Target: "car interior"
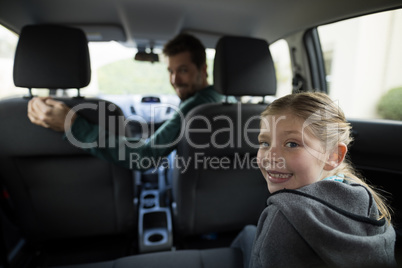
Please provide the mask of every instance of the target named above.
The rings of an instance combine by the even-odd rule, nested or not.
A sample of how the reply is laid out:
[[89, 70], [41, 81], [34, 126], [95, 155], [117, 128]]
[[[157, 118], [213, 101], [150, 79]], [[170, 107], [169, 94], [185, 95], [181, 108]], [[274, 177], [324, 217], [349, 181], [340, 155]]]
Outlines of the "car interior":
[[[194, 1], [90, 0], [57, 2], [49, 0], [0, 0], [0, 26], [15, 36], [16, 43], [12, 49], [0, 30], [0, 94], [0, 195], [1, 267], [243, 267], [242, 252], [229, 246], [245, 225], [256, 224], [270, 194], [256, 162], [261, 112], [275, 99], [283, 95], [306, 91], [315, 91], [343, 95], [349, 106], [358, 106], [363, 115], [345, 114], [352, 126], [354, 140], [349, 153], [353, 166], [389, 200], [396, 234], [395, 256], [399, 266], [402, 262], [402, 200], [399, 180], [402, 176], [402, 119], [380, 118], [378, 114], [369, 118], [360, 104], [369, 103], [373, 95], [364, 82], [353, 82], [362, 88], [360, 92], [339, 93], [335, 89], [337, 84], [346, 85], [349, 74], [334, 71], [341, 60], [335, 61], [336, 49], [327, 50], [324, 44], [326, 26], [361, 17], [392, 12], [388, 24], [378, 19], [360, 36], [374, 38], [378, 44], [348, 42], [345, 46], [346, 59], [356, 55], [367, 65], [364, 50], [374, 59], [383, 44], [386, 57], [393, 65], [373, 65], [369, 70], [381, 76], [378, 81], [397, 81], [386, 83], [401, 87], [402, 56], [397, 45], [402, 43], [402, 3], [396, 0], [349, 1], [254, 1], [240, 0]], [[190, 131], [178, 141], [176, 150], [166, 158], [166, 162], [142, 171], [128, 169], [91, 155], [78, 147], [103, 145], [71, 143], [65, 134], [31, 124], [27, 116], [28, 102], [34, 95], [50, 96], [65, 103], [83, 117], [116, 135], [147, 138], [172, 116], [180, 101], [170, 88], [170, 94], [141, 91], [140, 87], [117, 96], [118, 86], [92, 94], [90, 82], [101, 84], [101, 74], [94, 67], [98, 60], [90, 50], [97, 44], [113, 41], [131, 52], [130, 62], [141, 61], [155, 70], [159, 61], [167, 73], [160, 51], [166, 42], [179, 33], [189, 33], [200, 39], [206, 48], [214, 51], [208, 66], [213, 87], [227, 97], [224, 102], [201, 105], [191, 110], [184, 120], [189, 128], [202, 131]], [[275, 44], [286, 41], [285, 53], [290, 60], [284, 65], [290, 74], [287, 80]], [[386, 39], [374, 34], [374, 28], [389, 33]], [[110, 57], [118, 54], [117, 49], [99, 52]], [[126, 80], [122, 72], [115, 72], [116, 80]], [[365, 73], [356, 79], [369, 80], [372, 73]], [[3, 76], [14, 83], [9, 91]], [[186, 165], [178, 163], [176, 159], [187, 159]], [[167, 77], [162, 82], [171, 88]], [[12, 56], [3, 56], [10, 49]]]

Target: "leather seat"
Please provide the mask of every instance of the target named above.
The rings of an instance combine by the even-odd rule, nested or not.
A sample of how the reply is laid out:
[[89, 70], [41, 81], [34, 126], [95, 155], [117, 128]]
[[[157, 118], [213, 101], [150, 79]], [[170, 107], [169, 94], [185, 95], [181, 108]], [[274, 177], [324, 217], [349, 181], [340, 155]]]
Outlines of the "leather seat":
[[167, 268], [239, 268], [243, 267], [242, 254], [239, 249], [231, 248], [216, 248], [218, 249], [198, 250], [185, 250], [165, 252], [152, 253], [133, 256], [122, 258], [112, 261], [78, 265], [66, 266], [61, 266], [57, 268], [120, 268], [135, 267], [158, 268], [162, 267]]
[[[14, 207], [16, 222], [27, 241], [39, 247], [48, 241], [58, 240], [67, 241], [77, 238], [87, 238], [105, 236], [119, 236], [130, 237], [135, 233], [137, 212], [133, 202], [135, 191], [131, 171], [96, 158], [76, 147], [63, 138], [63, 134], [31, 124], [27, 116], [28, 98], [5, 99], [0, 101], [0, 123], [2, 127], [0, 134], [0, 173], [1, 183], [7, 189]], [[87, 40], [85, 34], [80, 29], [53, 25], [33, 25], [23, 27], [15, 56], [14, 79], [16, 86], [31, 88], [45, 88], [56, 89], [81, 88], [88, 85], [91, 75]], [[79, 112], [83, 117], [106, 128], [110, 128], [108, 119], [122, 117], [123, 113], [116, 105], [96, 98], [58, 98], [71, 107], [81, 104]]]
[[[174, 225], [177, 234], [187, 236], [203, 234], [214, 232], [227, 232], [241, 230], [246, 224], [256, 224], [260, 214], [266, 205], [266, 201], [269, 195], [266, 183], [257, 165], [256, 158], [259, 145], [257, 139], [259, 131], [260, 115], [267, 105], [266, 103], [232, 103], [227, 102], [201, 105], [192, 110], [185, 118], [186, 131], [177, 148], [177, 158], [189, 163], [186, 165], [177, 165], [173, 179], [173, 191], [174, 201], [173, 205]], [[226, 96], [257, 96], [276, 95], [276, 79], [274, 66], [267, 42], [261, 39], [227, 36], [220, 39], [216, 47], [216, 52], [214, 64], [214, 88]]]

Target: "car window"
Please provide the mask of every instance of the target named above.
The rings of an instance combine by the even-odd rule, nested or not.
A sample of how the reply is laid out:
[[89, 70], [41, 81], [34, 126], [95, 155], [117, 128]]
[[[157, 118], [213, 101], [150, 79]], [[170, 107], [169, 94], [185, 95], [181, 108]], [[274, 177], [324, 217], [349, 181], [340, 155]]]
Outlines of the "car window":
[[[150, 94], [165, 94], [176, 95], [170, 84], [166, 64], [166, 60], [160, 50], [153, 51], [159, 54], [160, 61], [155, 63], [134, 61], [134, 56], [137, 51], [135, 48], [126, 47], [116, 42], [91, 42], [89, 45], [91, 59], [92, 77], [90, 85], [83, 90], [84, 94], [95, 95], [103, 95]], [[270, 48], [275, 65], [278, 85], [276, 97], [280, 97], [285, 95], [291, 93], [291, 66], [288, 46], [286, 40], [280, 40], [270, 45]], [[215, 49], [206, 49], [207, 60], [208, 82], [213, 85], [213, 64], [215, 53]]]
[[[155, 63], [135, 61], [134, 56], [137, 51], [134, 47], [127, 47], [115, 41], [109, 42], [90, 42], [89, 47], [91, 62], [92, 75], [90, 84], [81, 90], [82, 94], [86, 96], [99, 96], [122, 95], [145, 94], [160, 94], [175, 95], [169, 82], [165, 59], [160, 50], [156, 49], [154, 52], [159, 54], [160, 61]], [[19, 36], [0, 25], [0, 64], [1, 68], [0, 77], [0, 98], [18, 95], [24, 95], [28, 91], [24, 88], [19, 88], [14, 86], [12, 75], [14, 56]], [[277, 93], [275, 97], [280, 97], [285, 95], [291, 93], [291, 80], [292, 76], [289, 52], [288, 46], [286, 40], [279, 40], [270, 45], [270, 49], [275, 65], [277, 77]], [[213, 61], [215, 54], [215, 49], [207, 49], [208, 81], [213, 85]], [[37, 90], [33, 89], [34, 95], [48, 95], [48, 90]], [[67, 94], [72, 96], [76, 94], [76, 89], [67, 90]], [[64, 94], [60, 90], [57, 94]]]
[[277, 83], [277, 92], [276, 97], [281, 97], [291, 93], [292, 91], [292, 73], [290, 56], [288, 44], [284, 39], [282, 39], [275, 42], [270, 45], [270, 51], [272, 55], [276, 71]]
[[318, 27], [318, 30], [324, 57], [329, 94], [334, 100], [338, 100], [347, 117], [361, 119], [385, 119], [402, 120], [402, 109], [399, 105], [402, 101], [402, 14], [402, 10], [394, 10], [355, 18]]
[[[155, 49], [153, 52], [159, 54], [159, 62], [143, 62], [134, 60], [134, 56], [138, 49], [130, 47], [126, 47], [116, 42], [111, 42], [93, 42], [89, 44], [91, 60], [92, 74], [91, 84], [84, 90], [89, 94], [115, 94], [119, 95], [132, 94], [163, 94], [174, 95], [175, 93], [169, 82], [169, 77], [167, 69], [166, 60], [160, 49]], [[207, 49], [209, 80], [212, 83], [212, 76], [213, 58], [215, 53], [213, 49]]]
[[16, 88], [13, 81], [13, 66], [15, 50], [17, 45], [18, 40], [18, 36], [1, 25], [0, 26], [0, 98], [3, 98], [14, 95], [26, 94], [28, 90]]
[[91, 42], [89, 46], [91, 61], [92, 77], [90, 85], [83, 91], [90, 95], [109, 94], [123, 95], [130, 94], [173, 94], [169, 81], [165, 63], [162, 61], [164, 57], [159, 57], [161, 61], [152, 63], [150, 62], [135, 61], [134, 56], [137, 50], [131, 47], [126, 47], [116, 42]]
[[[104, 97], [110, 95], [135, 95], [148, 94], [169, 95], [176, 96], [170, 84], [165, 59], [160, 50], [156, 49], [154, 52], [159, 54], [160, 61], [156, 63], [135, 61], [134, 59], [137, 49], [132, 47], [127, 47], [117, 42], [112, 41], [110, 42], [89, 42], [89, 48], [91, 63], [91, 83], [80, 91], [85, 96], [100, 96]], [[27, 94], [27, 89], [15, 87], [12, 74], [13, 68], [14, 56], [19, 36], [0, 25], [0, 65], [1, 69], [0, 76], [0, 98]], [[207, 49], [208, 79], [211, 84], [212, 82], [213, 59], [215, 54], [215, 49]], [[47, 95], [49, 90], [43, 90], [33, 89], [34, 95]], [[77, 94], [75, 89], [65, 91], [65, 94], [73, 96]], [[62, 91], [57, 91], [58, 96], [64, 93]]]

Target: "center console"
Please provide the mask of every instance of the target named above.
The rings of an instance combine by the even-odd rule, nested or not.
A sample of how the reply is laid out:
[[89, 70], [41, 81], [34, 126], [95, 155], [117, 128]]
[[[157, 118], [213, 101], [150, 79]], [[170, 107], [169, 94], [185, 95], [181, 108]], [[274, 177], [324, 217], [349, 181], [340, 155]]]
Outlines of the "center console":
[[138, 224], [139, 238], [139, 249], [140, 253], [159, 251], [171, 250], [173, 243], [172, 220], [170, 209], [165, 203], [165, 196], [167, 189], [165, 175], [165, 169], [161, 167], [153, 173], [141, 173], [141, 180], [147, 182], [142, 184], [144, 186], [141, 191], [139, 198], [139, 220]]

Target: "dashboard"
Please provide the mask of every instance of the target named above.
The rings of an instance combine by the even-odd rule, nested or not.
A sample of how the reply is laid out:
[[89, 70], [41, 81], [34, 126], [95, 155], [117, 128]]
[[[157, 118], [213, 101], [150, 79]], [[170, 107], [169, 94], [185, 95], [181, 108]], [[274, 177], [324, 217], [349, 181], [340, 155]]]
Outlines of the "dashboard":
[[129, 128], [129, 137], [143, 137], [143, 127], [146, 123], [148, 130], [147, 137], [151, 136], [163, 123], [171, 118], [176, 110], [179, 108], [180, 100], [177, 95], [163, 95], [152, 94], [148, 95], [101, 95], [100, 98], [113, 102], [121, 108], [125, 117], [126, 123]]

